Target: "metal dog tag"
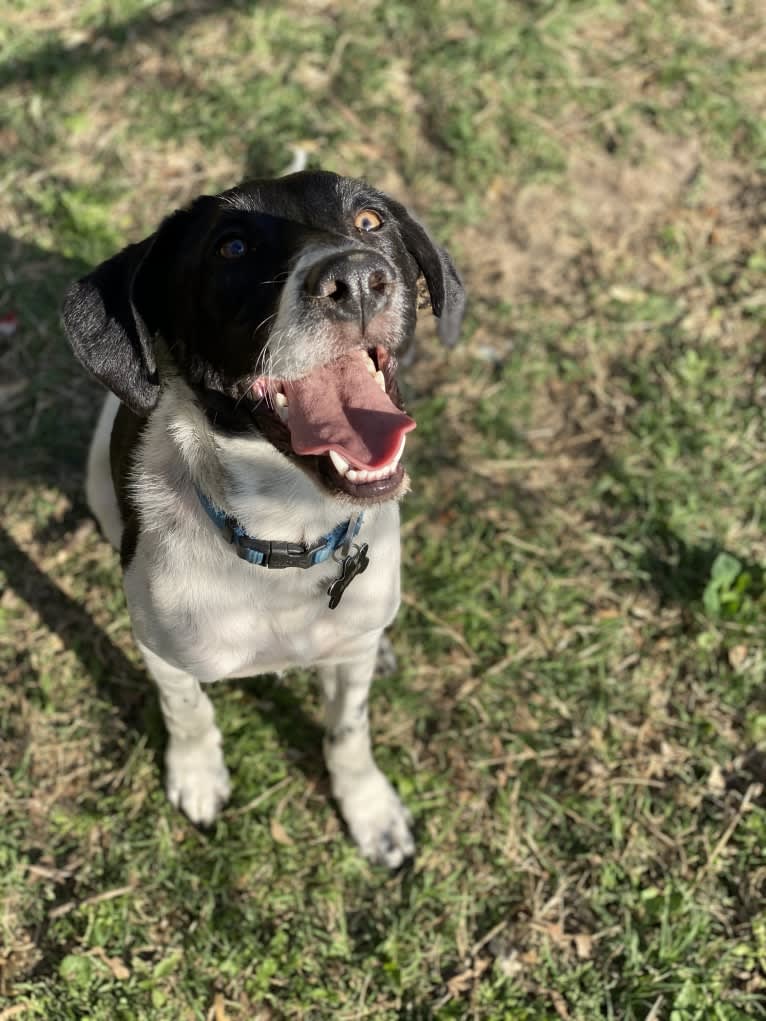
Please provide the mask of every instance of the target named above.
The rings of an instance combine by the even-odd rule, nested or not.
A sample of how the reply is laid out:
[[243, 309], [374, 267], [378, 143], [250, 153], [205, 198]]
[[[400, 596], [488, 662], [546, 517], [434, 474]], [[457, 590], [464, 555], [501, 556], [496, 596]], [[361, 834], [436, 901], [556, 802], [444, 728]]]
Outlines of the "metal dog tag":
[[340, 571], [338, 576], [329, 586], [327, 592], [330, 597], [329, 608], [334, 609], [338, 606], [344, 592], [354, 578], [365, 571], [369, 564], [369, 559], [367, 555], [368, 544], [364, 543], [360, 546], [355, 546], [354, 551], [345, 557], [340, 563]]

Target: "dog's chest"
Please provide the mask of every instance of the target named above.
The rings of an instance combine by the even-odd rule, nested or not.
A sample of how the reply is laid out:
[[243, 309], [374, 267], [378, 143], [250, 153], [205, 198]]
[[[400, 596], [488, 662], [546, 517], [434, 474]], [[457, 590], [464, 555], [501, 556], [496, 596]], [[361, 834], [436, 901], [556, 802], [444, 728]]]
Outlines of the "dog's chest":
[[124, 581], [137, 636], [162, 656], [205, 681], [270, 672], [352, 658], [392, 621], [399, 604], [399, 532], [394, 517], [387, 527], [378, 527], [370, 537], [370, 567], [350, 582], [337, 608], [330, 609], [327, 588], [339, 574], [337, 564], [330, 563], [303, 570], [270, 570], [242, 562], [230, 548], [220, 546], [214, 534], [212, 544], [191, 558], [175, 556], [166, 539], [160, 547], [149, 534], [142, 536]]

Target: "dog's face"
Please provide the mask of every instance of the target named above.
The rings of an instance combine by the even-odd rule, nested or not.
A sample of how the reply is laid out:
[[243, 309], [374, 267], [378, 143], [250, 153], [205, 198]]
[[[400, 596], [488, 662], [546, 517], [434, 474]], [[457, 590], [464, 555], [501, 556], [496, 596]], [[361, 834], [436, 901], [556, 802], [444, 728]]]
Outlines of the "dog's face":
[[320, 478], [325, 485], [363, 502], [396, 496], [404, 479], [400, 462], [405, 435], [415, 424], [401, 409], [396, 378], [396, 354], [415, 331], [418, 278], [424, 278], [444, 343], [456, 341], [464, 304], [463, 288], [450, 258], [400, 204], [359, 181], [324, 172], [307, 172], [276, 179], [249, 182], [219, 196], [204, 196], [166, 219], [154, 235], [116, 255], [71, 288], [64, 305], [64, 323], [78, 359], [138, 414], [147, 415], [159, 398], [164, 357], [192, 388], [214, 427], [257, 432]]

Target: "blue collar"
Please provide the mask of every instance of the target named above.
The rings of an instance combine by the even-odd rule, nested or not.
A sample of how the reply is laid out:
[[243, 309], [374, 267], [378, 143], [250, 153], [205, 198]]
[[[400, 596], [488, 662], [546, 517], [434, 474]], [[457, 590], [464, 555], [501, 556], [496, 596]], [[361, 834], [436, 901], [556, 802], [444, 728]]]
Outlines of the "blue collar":
[[249, 535], [236, 520], [214, 505], [204, 493], [197, 488], [197, 494], [201, 504], [211, 520], [221, 532], [225, 540], [233, 545], [238, 556], [254, 565], [275, 569], [292, 567], [305, 569], [328, 560], [334, 552], [348, 543], [358, 534], [363, 522], [363, 512], [340, 524], [329, 533], [310, 545], [301, 543], [260, 540]]

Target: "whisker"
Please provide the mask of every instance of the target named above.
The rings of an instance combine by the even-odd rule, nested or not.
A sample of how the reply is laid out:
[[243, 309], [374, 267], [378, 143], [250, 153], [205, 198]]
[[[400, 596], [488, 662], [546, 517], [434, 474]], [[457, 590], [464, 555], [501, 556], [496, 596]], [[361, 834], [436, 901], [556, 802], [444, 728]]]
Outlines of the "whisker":
[[[246, 389], [236, 401], [234, 407], [234, 411], [236, 412], [241, 404], [249, 394], [252, 388], [252, 385]], [[257, 408], [263, 399], [262, 397], [254, 403], [254, 408]]]
[[[261, 375], [265, 375], [266, 373], [261, 371], [262, 367], [264, 367], [266, 363], [266, 359], [268, 358], [268, 349], [271, 339], [271, 336], [259, 353], [254, 366], [253, 375], [257, 378]], [[253, 331], [254, 335], [257, 331]]]
[[278, 314], [278, 310], [269, 315], [264, 318], [258, 325], [253, 332], [256, 332], [263, 326], [268, 322], [276, 318]]

